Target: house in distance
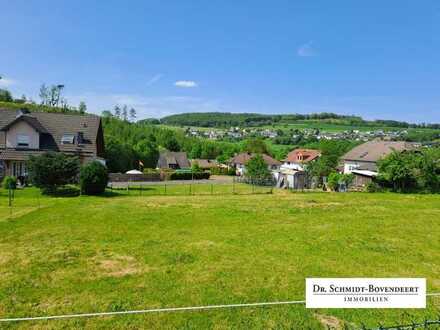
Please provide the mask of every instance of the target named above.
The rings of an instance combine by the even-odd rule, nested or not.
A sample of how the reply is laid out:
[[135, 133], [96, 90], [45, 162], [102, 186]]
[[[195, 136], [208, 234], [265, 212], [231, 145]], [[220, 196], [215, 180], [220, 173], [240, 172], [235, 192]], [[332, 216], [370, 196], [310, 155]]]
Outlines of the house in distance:
[[[230, 166], [236, 169], [236, 176], [243, 176], [246, 172], [246, 165], [248, 161], [257, 155], [257, 154], [246, 152], [238, 154], [231, 158], [229, 162]], [[282, 163], [266, 154], [261, 154], [262, 157], [267, 166], [270, 171], [278, 171]]]
[[161, 169], [182, 169], [188, 168], [192, 167], [188, 159], [186, 152], [178, 152], [164, 151], [160, 153], [156, 168]]
[[0, 176], [9, 175], [17, 177], [27, 177], [26, 162], [31, 155], [37, 156], [49, 151], [60, 152], [70, 155], [77, 156], [82, 164], [95, 160], [104, 162], [104, 142], [103, 131], [100, 117], [95, 115], [85, 115], [39, 112], [30, 112], [26, 110], [18, 110], [0, 109], [0, 168], [2, 172]]
[[352, 173], [355, 177], [354, 182], [354, 187], [366, 187], [378, 174], [377, 162], [395, 151], [398, 152], [417, 149], [415, 144], [402, 141], [374, 141], [370, 141], [362, 144], [354, 148], [345, 154], [342, 158], [343, 173], [346, 174]]
[[280, 168], [280, 171], [277, 176], [277, 187], [281, 188], [296, 189], [302, 189], [309, 188], [310, 184], [309, 179], [306, 172], [307, 165], [318, 159], [321, 155], [320, 151], [312, 149], [296, 149], [288, 153], [287, 157], [283, 161], [283, 163]]

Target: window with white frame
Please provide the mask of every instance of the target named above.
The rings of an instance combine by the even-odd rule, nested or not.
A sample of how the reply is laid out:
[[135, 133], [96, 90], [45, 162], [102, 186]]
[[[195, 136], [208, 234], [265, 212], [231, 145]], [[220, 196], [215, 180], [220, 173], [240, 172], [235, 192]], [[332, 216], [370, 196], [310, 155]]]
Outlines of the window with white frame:
[[74, 143], [75, 135], [73, 134], [69, 134], [67, 133], [63, 135], [61, 141], [62, 144], [72, 144]]
[[28, 135], [24, 134], [17, 134], [17, 147], [25, 147], [25, 148], [29, 147], [30, 139]]

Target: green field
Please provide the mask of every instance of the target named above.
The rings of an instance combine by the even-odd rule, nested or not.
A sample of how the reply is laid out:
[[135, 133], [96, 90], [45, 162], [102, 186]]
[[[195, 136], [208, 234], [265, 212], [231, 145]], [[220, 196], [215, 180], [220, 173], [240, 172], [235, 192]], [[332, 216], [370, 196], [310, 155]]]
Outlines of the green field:
[[[6, 191], [0, 192], [0, 318], [127, 310], [137, 309], [296, 300], [304, 300], [305, 277], [427, 277], [429, 292], [440, 292], [440, 196], [354, 193], [295, 193], [276, 191], [272, 194], [249, 194], [249, 187], [241, 187], [243, 194], [213, 194], [187, 195], [184, 190], [173, 195], [154, 193], [140, 195], [139, 191], [109, 193], [104, 197], [49, 198], [40, 196], [36, 190], [29, 188], [16, 193], [12, 211], [7, 205]], [[268, 328], [325, 329], [327, 325], [347, 324], [351, 327], [393, 325], [439, 317], [440, 297], [429, 297], [427, 310], [311, 310], [302, 305], [296, 305], [218, 310], [15, 323], [0, 323], [0, 328], [43, 329], [127, 329], [165, 329], [174, 328], [197, 329], [264, 329]]]

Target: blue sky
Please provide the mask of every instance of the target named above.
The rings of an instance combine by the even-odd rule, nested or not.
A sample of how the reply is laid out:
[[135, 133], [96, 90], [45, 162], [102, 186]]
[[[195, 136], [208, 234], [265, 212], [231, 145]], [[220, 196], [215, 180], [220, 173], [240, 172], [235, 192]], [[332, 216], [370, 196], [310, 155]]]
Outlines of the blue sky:
[[83, 99], [91, 112], [99, 113], [118, 103], [136, 107], [140, 118], [161, 116], [188, 111], [213, 111], [283, 113], [331, 112], [360, 115], [370, 119], [382, 118], [422, 122], [440, 122], [440, 1], [308, 1], [279, 0], [269, 1], [196, 0], [116, 1], [33, 1], [15, 0], [2, 2], [0, 56], [0, 88], [8, 87], [16, 96], [25, 94], [37, 101], [40, 84], [65, 84], [67, 101], [75, 106]]

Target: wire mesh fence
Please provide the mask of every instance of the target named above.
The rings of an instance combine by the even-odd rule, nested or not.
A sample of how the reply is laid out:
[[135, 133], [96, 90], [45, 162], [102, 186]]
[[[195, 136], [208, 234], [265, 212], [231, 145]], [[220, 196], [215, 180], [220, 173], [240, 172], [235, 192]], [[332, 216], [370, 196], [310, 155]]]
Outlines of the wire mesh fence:
[[[164, 181], [160, 182], [127, 182], [110, 184], [107, 190], [107, 194], [124, 196], [181, 196], [238, 195], [265, 194], [270, 194], [274, 191], [272, 186], [266, 186], [254, 183], [244, 183], [233, 180], [225, 183], [213, 182], [182, 181], [180, 182]], [[48, 196], [41, 193], [40, 190], [34, 187], [24, 187], [26, 188], [8, 189], [0, 188], [0, 219], [16, 217], [41, 208], [49, 206], [55, 201], [55, 197], [67, 197], [67, 195], [59, 196]], [[79, 198], [70, 196], [67, 198]], [[79, 193], [79, 189], [75, 188]]]
[[421, 322], [414, 322], [406, 324], [395, 325], [389, 326], [379, 325], [378, 327], [372, 328], [368, 328], [364, 326], [362, 326], [360, 330], [402, 330], [423, 329], [439, 329], [440, 327], [440, 317], [436, 320], [425, 320]]
[[240, 195], [261, 194], [269, 194], [273, 193], [273, 187], [249, 183], [240, 183], [236, 182], [226, 183], [187, 182], [186, 182], [163, 182], [154, 184], [148, 183], [133, 182], [110, 184], [108, 189], [113, 192], [128, 195], [148, 196], [161, 195], [175, 196], [184, 195], [231, 195], [236, 194]]

